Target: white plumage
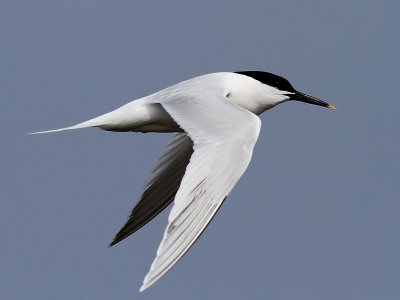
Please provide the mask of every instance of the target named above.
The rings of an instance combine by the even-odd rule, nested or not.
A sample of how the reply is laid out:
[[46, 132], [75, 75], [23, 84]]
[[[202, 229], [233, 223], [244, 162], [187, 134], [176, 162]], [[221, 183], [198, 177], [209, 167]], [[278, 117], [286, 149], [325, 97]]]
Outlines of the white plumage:
[[318, 99], [295, 90], [287, 80], [279, 76], [264, 72], [248, 71], [235, 73], [228, 72], [208, 74], [182, 82], [151, 95], [131, 102], [113, 111], [79, 124], [56, 130], [37, 132], [44, 133], [90, 127], [96, 127], [111, 131], [160, 132], [177, 132], [171, 140], [152, 173], [142, 197], [132, 211], [128, 221], [116, 236], [111, 245], [122, 240], [143, 226], [173, 201], [174, 205], [168, 219], [168, 224], [154, 260], [140, 290], [146, 289], [161, 277], [186, 253], [206, 227], [247, 168], [261, 127], [261, 122], [257, 115], [280, 103], [292, 100], [297, 100], [330, 108], [334, 107]]

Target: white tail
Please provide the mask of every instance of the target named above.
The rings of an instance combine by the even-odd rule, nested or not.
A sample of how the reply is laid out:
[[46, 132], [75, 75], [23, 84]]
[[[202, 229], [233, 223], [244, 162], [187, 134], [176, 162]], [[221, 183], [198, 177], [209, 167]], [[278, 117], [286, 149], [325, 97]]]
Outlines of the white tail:
[[63, 128], [51, 130], [42, 131], [30, 133], [27, 134], [31, 135], [40, 134], [57, 132], [69, 130], [85, 128], [94, 127], [100, 127], [106, 126], [112, 123], [110, 119], [110, 115], [112, 112], [111, 113], [107, 113], [98, 117], [89, 120], [75, 125]]
[[176, 132], [181, 130], [177, 125], [159, 104], [149, 103], [140, 100], [136, 100], [112, 111], [89, 120], [72, 126], [58, 129], [35, 132], [28, 134], [39, 134], [57, 132], [92, 127], [97, 127], [104, 130], [123, 132], [129, 131], [140, 132]]

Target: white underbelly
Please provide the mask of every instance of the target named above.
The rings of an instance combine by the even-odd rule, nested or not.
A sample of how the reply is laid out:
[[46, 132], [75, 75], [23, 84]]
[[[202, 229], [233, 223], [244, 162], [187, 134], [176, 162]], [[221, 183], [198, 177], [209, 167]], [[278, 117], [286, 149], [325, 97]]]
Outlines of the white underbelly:
[[99, 126], [101, 129], [109, 131], [122, 131], [145, 132], [180, 132], [182, 130], [177, 124], [163, 108], [160, 104], [154, 103], [147, 103], [140, 100], [136, 100], [121, 107], [113, 111], [108, 114], [108, 121], [106, 124]]

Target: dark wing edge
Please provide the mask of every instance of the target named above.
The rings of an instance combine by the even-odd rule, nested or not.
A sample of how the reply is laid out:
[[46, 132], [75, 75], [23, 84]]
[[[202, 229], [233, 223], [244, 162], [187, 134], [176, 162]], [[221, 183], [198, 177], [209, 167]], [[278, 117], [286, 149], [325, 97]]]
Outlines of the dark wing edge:
[[138, 230], [150, 221], [160, 213], [171, 203], [172, 203], [179, 188], [188, 164], [193, 153], [193, 141], [184, 133], [177, 133], [171, 139], [152, 172], [143, 194], [139, 201], [132, 210], [128, 220], [115, 236], [109, 246], [113, 246], [126, 238]]

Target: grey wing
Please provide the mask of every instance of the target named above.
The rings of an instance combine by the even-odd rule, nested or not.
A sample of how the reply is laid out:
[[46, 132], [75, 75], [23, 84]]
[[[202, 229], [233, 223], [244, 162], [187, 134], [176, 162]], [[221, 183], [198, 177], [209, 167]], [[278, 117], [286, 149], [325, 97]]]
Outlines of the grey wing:
[[163, 107], [187, 134], [192, 139], [194, 150], [178, 191], [175, 197], [174, 204], [168, 219], [168, 224], [154, 260], [140, 290], [143, 291], [159, 279], [187, 252], [207, 226], [225, 199], [246, 169], [250, 161], [254, 146], [258, 137], [261, 122], [257, 116], [231, 103], [222, 95], [209, 95], [205, 99], [183, 99], [162, 103]]
[[111, 246], [116, 244], [135, 232], [150, 221], [167, 207], [173, 201], [178, 190], [193, 151], [193, 144], [191, 139], [184, 133], [177, 133], [172, 138], [165, 149], [151, 175], [141, 198], [132, 210], [128, 220], [116, 235], [110, 245]]

